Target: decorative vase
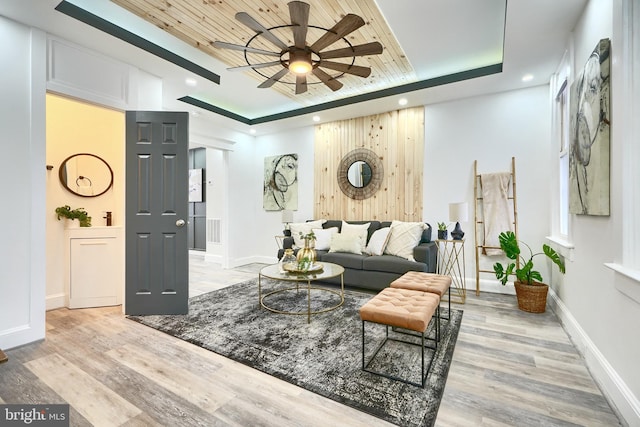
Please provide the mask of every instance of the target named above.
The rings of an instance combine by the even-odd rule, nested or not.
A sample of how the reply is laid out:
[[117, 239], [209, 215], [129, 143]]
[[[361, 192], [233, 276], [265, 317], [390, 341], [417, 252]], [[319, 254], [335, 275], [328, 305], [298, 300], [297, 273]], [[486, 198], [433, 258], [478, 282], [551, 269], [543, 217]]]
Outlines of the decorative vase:
[[[293, 253], [293, 249], [285, 249], [284, 254], [280, 262], [280, 266], [282, 271], [293, 270], [297, 264], [297, 260], [296, 257]], [[287, 269], [286, 266], [290, 266]]]
[[518, 306], [520, 310], [532, 313], [544, 313], [546, 309], [546, 302], [548, 290], [548, 285], [534, 281], [535, 284], [528, 284], [517, 281], [514, 284], [517, 296]]
[[316, 252], [314, 248], [314, 240], [309, 239], [305, 239], [305, 246], [298, 251], [296, 258], [299, 263], [304, 260], [309, 261], [310, 266], [315, 262], [317, 258], [316, 256]]
[[443, 240], [447, 240], [448, 231], [446, 230], [438, 230], [438, 239]]

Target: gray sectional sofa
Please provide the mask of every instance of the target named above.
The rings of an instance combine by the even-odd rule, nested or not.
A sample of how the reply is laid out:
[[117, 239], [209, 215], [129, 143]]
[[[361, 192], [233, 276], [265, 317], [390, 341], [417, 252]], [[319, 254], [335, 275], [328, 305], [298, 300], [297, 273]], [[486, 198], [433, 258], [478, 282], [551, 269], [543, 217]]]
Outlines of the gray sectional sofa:
[[[421, 241], [413, 250], [414, 262], [397, 256], [384, 254], [380, 256], [337, 252], [329, 252], [325, 250], [317, 250], [318, 261], [330, 262], [345, 267], [344, 278], [345, 286], [353, 287], [377, 291], [389, 286], [391, 282], [409, 271], [420, 271], [436, 273], [436, 266], [437, 248], [436, 243], [431, 241], [432, 227], [426, 222], [426, 228], [423, 232]], [[391, 221], [346, 221], [351, 224], [361, 224], [370, 223], [368, 230], [367, 241], [371, 238], [372, 234], [380, 228], [391, 226]], [[283, 249], [278, 250], [278, 259], [281, 259], [285, 249], [293, 247], [294, 241], [293, 237], [287, 235], [283, 242]], [[324, 229], [335, 227], [341, 230], [343, 220], [327, 220], [323, 225]], [[341, 283], [339, 278], [329, 279], [328, 282], [336, 284]]]

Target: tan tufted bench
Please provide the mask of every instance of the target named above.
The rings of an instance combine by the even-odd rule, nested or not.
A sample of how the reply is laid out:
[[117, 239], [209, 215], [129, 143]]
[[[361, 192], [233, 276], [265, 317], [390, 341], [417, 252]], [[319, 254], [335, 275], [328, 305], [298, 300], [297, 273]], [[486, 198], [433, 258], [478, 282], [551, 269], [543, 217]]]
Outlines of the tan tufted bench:
[[[437, 294], [407, 289], [395, 288], [385, 288], [360, 308], [360, 315], [362, 322], [362, 370], [417, 386], [423, 387], [437, 349], [437, 344], [439, 340], [439, 305], [440, 299]], [[372, 370], [368, 368], [381, 349], [389, 340], [421, 346], [421, 384]], [[380, 344], [369, 361], [365, 362], [365, 328], [366, 322], [381, 324], [386, 326], [385, 340]], [[420, 333], [421, 344], [389, 337], [389, 326], [411, 330]], [[425, 341], [427, 329], [432, 318], [435, 322], [435, 330], [434, 347], [426, 347], [434, 350], [426, 370], [424, 357]]]
[[450, 320], [451, 312], [451, 303], [450, 288], [452, 281], [450, 276], [424, 272], [410, 271], [405, 274], [391, 283], [389, 287], [396, 288], [407, 289], [438, 294], [441, 300], [448, 291], [448, 316], [445, 320]]

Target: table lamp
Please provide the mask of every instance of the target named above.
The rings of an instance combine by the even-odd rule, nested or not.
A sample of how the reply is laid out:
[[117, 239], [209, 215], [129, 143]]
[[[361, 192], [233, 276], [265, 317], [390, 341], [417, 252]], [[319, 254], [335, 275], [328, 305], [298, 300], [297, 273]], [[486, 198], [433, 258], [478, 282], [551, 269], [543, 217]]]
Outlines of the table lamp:
[[291, 233], [289, 229], [289, 223], [293, 222], [293, 211], [284, 209], [286, 210], [282, 210], [282, 222], [284, 225], [284, 233], [287, 237], [291, 235]]
[[457, 221], [454, 229], [451, 233], [453, 240], [461, 240], [465, 234], [462, 230], [460, 226], [460, 221], [464, 222], [468, 221], [468, 204], [465, 202], [461, 202], [457, 203], [449, 203], [449, 221]]

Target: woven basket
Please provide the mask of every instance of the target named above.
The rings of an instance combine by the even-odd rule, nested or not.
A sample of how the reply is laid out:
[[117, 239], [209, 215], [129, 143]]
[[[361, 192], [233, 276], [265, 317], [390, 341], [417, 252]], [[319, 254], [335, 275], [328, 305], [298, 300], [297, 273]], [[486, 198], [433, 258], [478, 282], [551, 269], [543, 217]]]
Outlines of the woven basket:
[[537, 282], [531, 285], [516, 281], [514, 284], [517, 296], [518, 306], [520, 310], [532, 313], [544, 313], [546, 309], [546, 302], [548, 290], [548, 285]]

